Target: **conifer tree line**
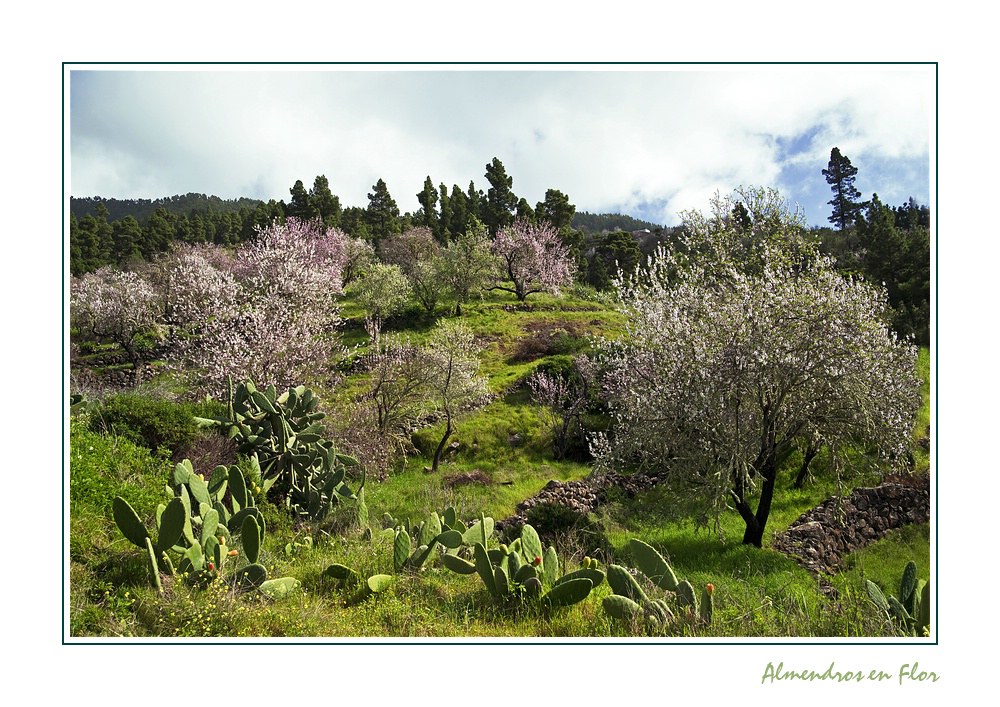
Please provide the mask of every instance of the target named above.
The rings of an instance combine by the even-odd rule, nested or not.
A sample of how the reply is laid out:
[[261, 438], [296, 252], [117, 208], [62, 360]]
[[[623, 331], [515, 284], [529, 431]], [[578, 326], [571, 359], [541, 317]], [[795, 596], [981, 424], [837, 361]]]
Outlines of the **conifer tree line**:
[[913, 336], [919, 344], [930, 344], [930, 208], [919, 204], [911, 197], [906, 204], [894, 207], [882, 202], [877, 193], [873, 193], [871, 199], [863, 202], [860, 191], [853, 185], [859, 170], [836, 146], [831, 151], [830, 161], [823, 174], [833, 193], [829, 220], [834, 228], [815, 229], [824, 251], [836, 258], [837, 268], [845, 274], [859, 275], [876, 284], [885, 284], [892, 313], [892, 328], [902, 336]]
[[[420, 206], [414, 213], [402, 213], [383, 178], [372, 185], [367, 206], [343, 206], [324, 175], [316, 176], [310, 189], [299, 179], [289, 190], [289, 201], [224, 200], [192, 194], [155, 200], [110, 200], [120, 218], [112, 220], [111, 211], [100, 197], [71, 200], [69, 266], [74, 277], [110, 265], [126, 269], [137, 263], [147, 262], [176, 243], [234, 246], [253, 239], [258, 231], [291, 216], [304, 221], [318, 220], [352, 238], [367, 242], [377, 250], [384, 241], [414, 228], [426, 228], [440, 246], [446, 246], [483, 224], [491, 240], [516, 221], [552, 226], [576, 263], [576, 281], [602, 291], [608, 289], [619, 271], [628, 272], [647, 260], [658, 246], [679, 236], [680, 228], [665, 228], [620, 215], [578, 213], [566, 194], [551, 188], [535, 206], [515, 193], [513, 179], [496, 156], [485, 167], [485, 189], [478, 188], [474, 179], [465, 187], [436, 182], [428, 175], [416, 197]], [[896, 333], [914, 336], [919, 343], [929, 343], [930, 286], [929, 209], [912, 199], [897, 208], [883, 203], [876, 193], [866, 202], [854, 184], [858, 170], [835, 146], [823, 175], [833, 190], [831, 227], [812, 229], [824, 252], [836, 258], [838, 269], [886, 285]]]

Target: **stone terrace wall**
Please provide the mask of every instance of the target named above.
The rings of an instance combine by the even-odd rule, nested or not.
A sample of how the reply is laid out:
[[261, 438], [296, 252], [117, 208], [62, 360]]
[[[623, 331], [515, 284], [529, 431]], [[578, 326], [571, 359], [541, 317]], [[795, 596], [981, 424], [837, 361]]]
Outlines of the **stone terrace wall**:
[[581, 514], [588, 514], [607, 501], [607, 490], [613, 488], [618, 489], [630, 498], [655, 486], [660, 480], [657, 476], [638, 473], [626, 475], [610, 472], [594, 480], [588, 479], [566, 482], [555, 480], [549, 481], [536, 495], [525, 500], [516, 506], [514, 515], [498, 521], [496, 525], [498, 532], [517, 532], [525, 523], [529, 509], [542, 502], [557, 503], [570, 508]]
[[874, 488], [858, 488], [848, 497], [834, 497], [801, 515], [785, 532], [776, 537], [772, 548], [792, 557], [813, 573], [832, 574], [839, 570], [842, 556], [883, 537], [893, 530], [911, 523], [923, 523], [929, 521], [929, 475], [912, 479], [891, 481]]
[[[914, 478], [904, 477], [890, 480], [875, 488], [856, 488], [849, 497], [833, 497], [801, 515], [787, 530], [776, 537], [771, 548], [792, 557], [809, 570], [818, 574], [834, 574], [839, 570], [842, 556], [868, 544], [907, 524], [929, 522], [929, 475]], [[497, 530], [516, 532], [525, 523], [528, 510], [540, 502], [554, 502], [568, 507], [582, 514], [592, 512], [606, 501], [608, 488], [617, 488], [629, 498], [658, 484], [660, 479], [654, 475], [609, 473], [596, 480], [583, 479], [570, 482], [551, 481], [536, 495], [520, 503], [515, 510], [515, 515], [497, 522]]]

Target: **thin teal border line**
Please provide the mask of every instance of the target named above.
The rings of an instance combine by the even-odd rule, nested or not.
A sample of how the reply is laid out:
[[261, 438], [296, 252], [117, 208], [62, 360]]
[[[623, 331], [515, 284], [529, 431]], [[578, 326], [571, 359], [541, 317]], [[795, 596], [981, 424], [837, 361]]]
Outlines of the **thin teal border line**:
[[[939, 280], [938, 276], [939, 242], [939, 217], [940, 213], [939, 200], [939, 143], [940, 131], [938, 119], [939, 114], [939, 84], [938, 77], [939, 65], [934, 61], [935, 101], [935, 171], [934, 177], [935, 191], [935, 212], [934, 216], [935, 232], [934, 306], [935, 314], [934, 347], [933, 353], [935, 375], [934, 388], [934, 428], [928, 436], [934, 448], [934, 462], [935, 512], [933, 516], [935, 544], [935, 571], [938, 570], [940, 542], [939, 533], [940, 527], [937, 510], [939, 503], [939, 453], [938, 436], [939, 418], [938, 412], [939, 340], [939, 328], [937, 324], [939, 305]], [[941, 573], [936, 571], [934, 579], [935, 613], [935, 646], [940, 640], [940, 585]]]
[[60, 373], [61, 391], [62, 438], [60, 447], [61, 453], [62, 483], [61, 516], [61, 592], [63, 604], [61, 615], [61, 634], [65, 645], [66, 629], [66, 565], [67, 561], [66, 548], [66, 485], [67, 471], [65, 467], [67, 429], [68, 419], [66, 407], [66, 362], [65, 358], [67, 325], [66, 298], [65, 286], [66, 276], [66, 173], [66, 77], [67, 71], [64, 63], [61, 73], [62, 108], [60, 141], [62, 150], [61, 163], [61, 269], [60, 273], [61, 313], [61, 369]]
[[[422, 642], [418, 639], [403, 641], [367, 641], [360, 638], [346, 641], [286, 641], [275, 638], [270, 641], [236, 642], [204, 640], [194, 641], [67, 641], [65, 596], [66, 568], [66, 518], [65, 514], [66, 494], [66, 401], [64, 393], [61, 405], [63, 438], [61, 446], [62, 454], [62, 596], [61, 645], [113, 646], [130, 645], [180, 646], [195, 645], [257, 646], [265, 645], [286, 646], [456, 646], [479, 645], [512, 646], [735, 646], [904, 646], [919, 648], [940, 645], [939, 590], [935, 591], [935, 641], [928, 643], [891, 642], [838, 643], [805, 641], [786, 642], [768, 641], [713, 642], [651, 641], [640, 639], [632, 641], [549, 641], [545, 640], [504, 642], [475, 640]], [[600, 62], [573, 61], [547, 62], [516, 61], [466, 62], [442, 61], [420, 62], [370, 62], [366, 61], [318, 62], [80, 62], [63, 61], [62, 66], [62, 133], [61, 137], [62, 153], [62, 235], [65, 236], [66, 211], [65, 176], [66, 150], [66, 73], [75, 65], [100, 66], [353, 66], [690, 66], [933, 66], [935, 90], [935, 197], [938, 197], [939, 175], [938, 153], [939, 125], [939, 61], [862, 61], [840, 62], [833, 61], [689, 62], [634, 62], [622, 61]], [[938, 413], [938, 356], [939, 334], [935, 325], [933, 351], [935, 376], [935, 413], [933, 434], [935, 485], [935, 511], [933, 515], [935, 544], [935, 570], [938, 566], [939, 552], [938, 494], [939, 484], [937, 473], [939, 454], [937, 442]], [[62, 237], [62, 280], [62, 391], [66, 392], [65, 353], [66, 321], [65, 276], [66, 240]], [[939, 207], [935, 198], [935, 270], [934, 274], [935, 324], [937, 316], [939, 284], [937, 274]], [[934, 582], [938, 586], [940, 573], [935, 574]]]

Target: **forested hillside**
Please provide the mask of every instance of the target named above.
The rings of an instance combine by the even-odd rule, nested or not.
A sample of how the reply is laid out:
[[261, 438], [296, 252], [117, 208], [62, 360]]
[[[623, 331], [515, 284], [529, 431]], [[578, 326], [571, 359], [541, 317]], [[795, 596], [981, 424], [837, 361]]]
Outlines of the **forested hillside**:
[[[71, 199], [69, 267], [75, 277], [108, 265], [123, 267], [150, 261], [174, 244], [211, 244], [233, 247], [253, 239], [258, 231], [288, 217], [319, 221], [377, 249], [383, 241], [417, 227], [426, 228], [440, 247], [467, 236], [471, 227], [483, 224], [490, 239], [515, 222], [550, 224], [572, 257], [576, 282], [602, 291], [609, 288], [619, 268], [627, 272], [648, 259], [658, 247], [676, 240], [680, 227], [667, 228], [626, 215], [579, 213], [567, 194], [552, 188], [534, 206], [514, 192], [514, 181], [496, 157], [485, 167], [486, 190], [479, 189], [472, 179], [466, 188], [436, 184], [429, 175], [416, 195], [421, 206], [413, 213], [402, 213], [383, 179], [373, 185], [366, 206], [343, 206], [324, 175], [317, 175], [310, 189], [300, 180], [290, 187], [288, 201], [228, 200], [196, 193], [151, 200], [76, 198]], [[822, 171], [833, 192], [831, 222], [835, 227], [810, 230], [824, 252], [835, 258], [840, 272], [859, 274], [875, 282], [886, 282], [895, 328], [902, 335], [914, 335], [921, 344], [929, 342], [930, 298], [930, 210], [912, 199], [897, 208], [882, 203], [876, 193], [866, 202], [854, 186], [857, 169], [834, 147], [828, 168]], [[749, 229], [745, 207], [739, 205], [730, 216], [739, 228]]]
[[158, 208], [162, 208], [175, 215], [187, 214], [189, 217], [195, 213], [205, 214], [210, 212], [221, 213], [239, 212], [245, 209], [252, 211], [260, 204], [260, 200], [247, 198], [226, 200], [216, 196], [194, 193], [153, 199], [128, 199], [102, 198], [98, 196], [86, 197], [70, 197], [70, 211], [78, 220], [88, 216], [96, 216], [98, 204], [104, 204], [108, 221], [116, 221], [131, 216], [140, 222], [146, 222]]

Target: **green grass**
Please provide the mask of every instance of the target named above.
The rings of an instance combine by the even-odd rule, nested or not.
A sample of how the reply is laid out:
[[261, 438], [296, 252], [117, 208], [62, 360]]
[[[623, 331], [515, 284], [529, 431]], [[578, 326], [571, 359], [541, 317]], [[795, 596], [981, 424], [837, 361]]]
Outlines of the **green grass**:
[[[604, 583], [583, 603], [559, 611], [496, 604], [476, 575], [459, 576], [432, 562], [423, 572], [398, 575], [387, 591], [356, 605], [344, 605], [353, 593], [322, 574], [334, 562], [352, 567], [363, 576], [392, 572], [391, 546], [378, 533], [383, 512], [416, 523], [430, 511], [453, 505], [466, 521], [484, 513], [500, 520], [551, 480], [578, 480], [591, 470], [585, 463], [554, 461], [542, 417], [521, 384], [535, 368], [565, 366], [571, 354], [586, 349], [588, 335], [616, 336], [622, 325], [621, 316], [585, 298], [533, 296], [525, 304], [504, 293], [463, 305], [463, 317], [486, 347], [480, 361], [497, 400], [462, 417], [449, 441], [459, 445], [444, 456], [438, 473], [425, 473], [444, 427], [435, 424], [413, 434], [414, 453], [385, 480], [365, 487], [373, 536], [366, 541], [343, 507], [327, 532], [297, 526], [280, 508], [262, 504], [268, 532], [260, 558], [272, 577], [291, 575], [302, 581], [302, 590], [278, 602], [235, 592], [219, 583], [200, 590], [168, 577], [162, 595], [151, 589], [142, 552], [123, 538], [111, 519], [110, 504], [115, 494], [124, 496], [151, 528], [156, 505], [166, 499], [165, 485], [172, 469], [165, 449], [158, 453], [148, 448], [150, 435], [101, 434], [81, 418], [70, 421], [70, 633], [75, 636], [203, 637], [208, 636], [281, 637], [630, 637], [634, 636], [811, 637], [898, 636], [896, 629], [875, 611], [863, 590], [863, 579], [871, 579], [893, 593], [905, 562], [914, 559], [923, 578], [929, 567], [929, 527], [907, 527], [844, 559], [844, 571], [832, 580], [841, 595], [833, 602], [821, 594], [817, 578], [769, 547], [772, 537], [831, 494], [846, 492], [821, 472], [802, 490], [790, 489], [796, 461], [790, 460], [779, 481], [762, 549], [741, 545], [743, 526], [736, 513], [723, 513], [718, 533], [694, 528], [660, 488], [606, 505], [579, 528], [559, 534], [556, 541], [566, 569], [575, 569], [585, 554], [631, 567], [628, 538], [640, 538], [668, 556], [678, 575], [696, 586], [711, 582], [716, 588], [716, 620], [707, 628], [680, 622], [662, 630], [610, 621], [600, 605], [610, 590]], [[417, 343], [424, 342], [433, 323], [414, 308], [389, 323], [386, 333], [403, 332]], [[344, 343], [368, 346], [359, 310], [348, 295], [342, 302]], [[353, 374], [332, 390], [318, 390], [329, 407], [364, 390], [365, 377]], [[923, 436], [929, 420], [929, 353], [919, 354], [925, 397], [913, 440]], [[475, 472], [492, 482], [447, 486], [445, 479]], [[312, 533], [316, 545], [286, 557], [284, 547]], [[646, 593], [662, 597], [663, 592], [643, 580]], [[926, 454], [915, 453], [917, 468], [926, 467]], [[164, 379], [174, 393], [178, 381]]]

